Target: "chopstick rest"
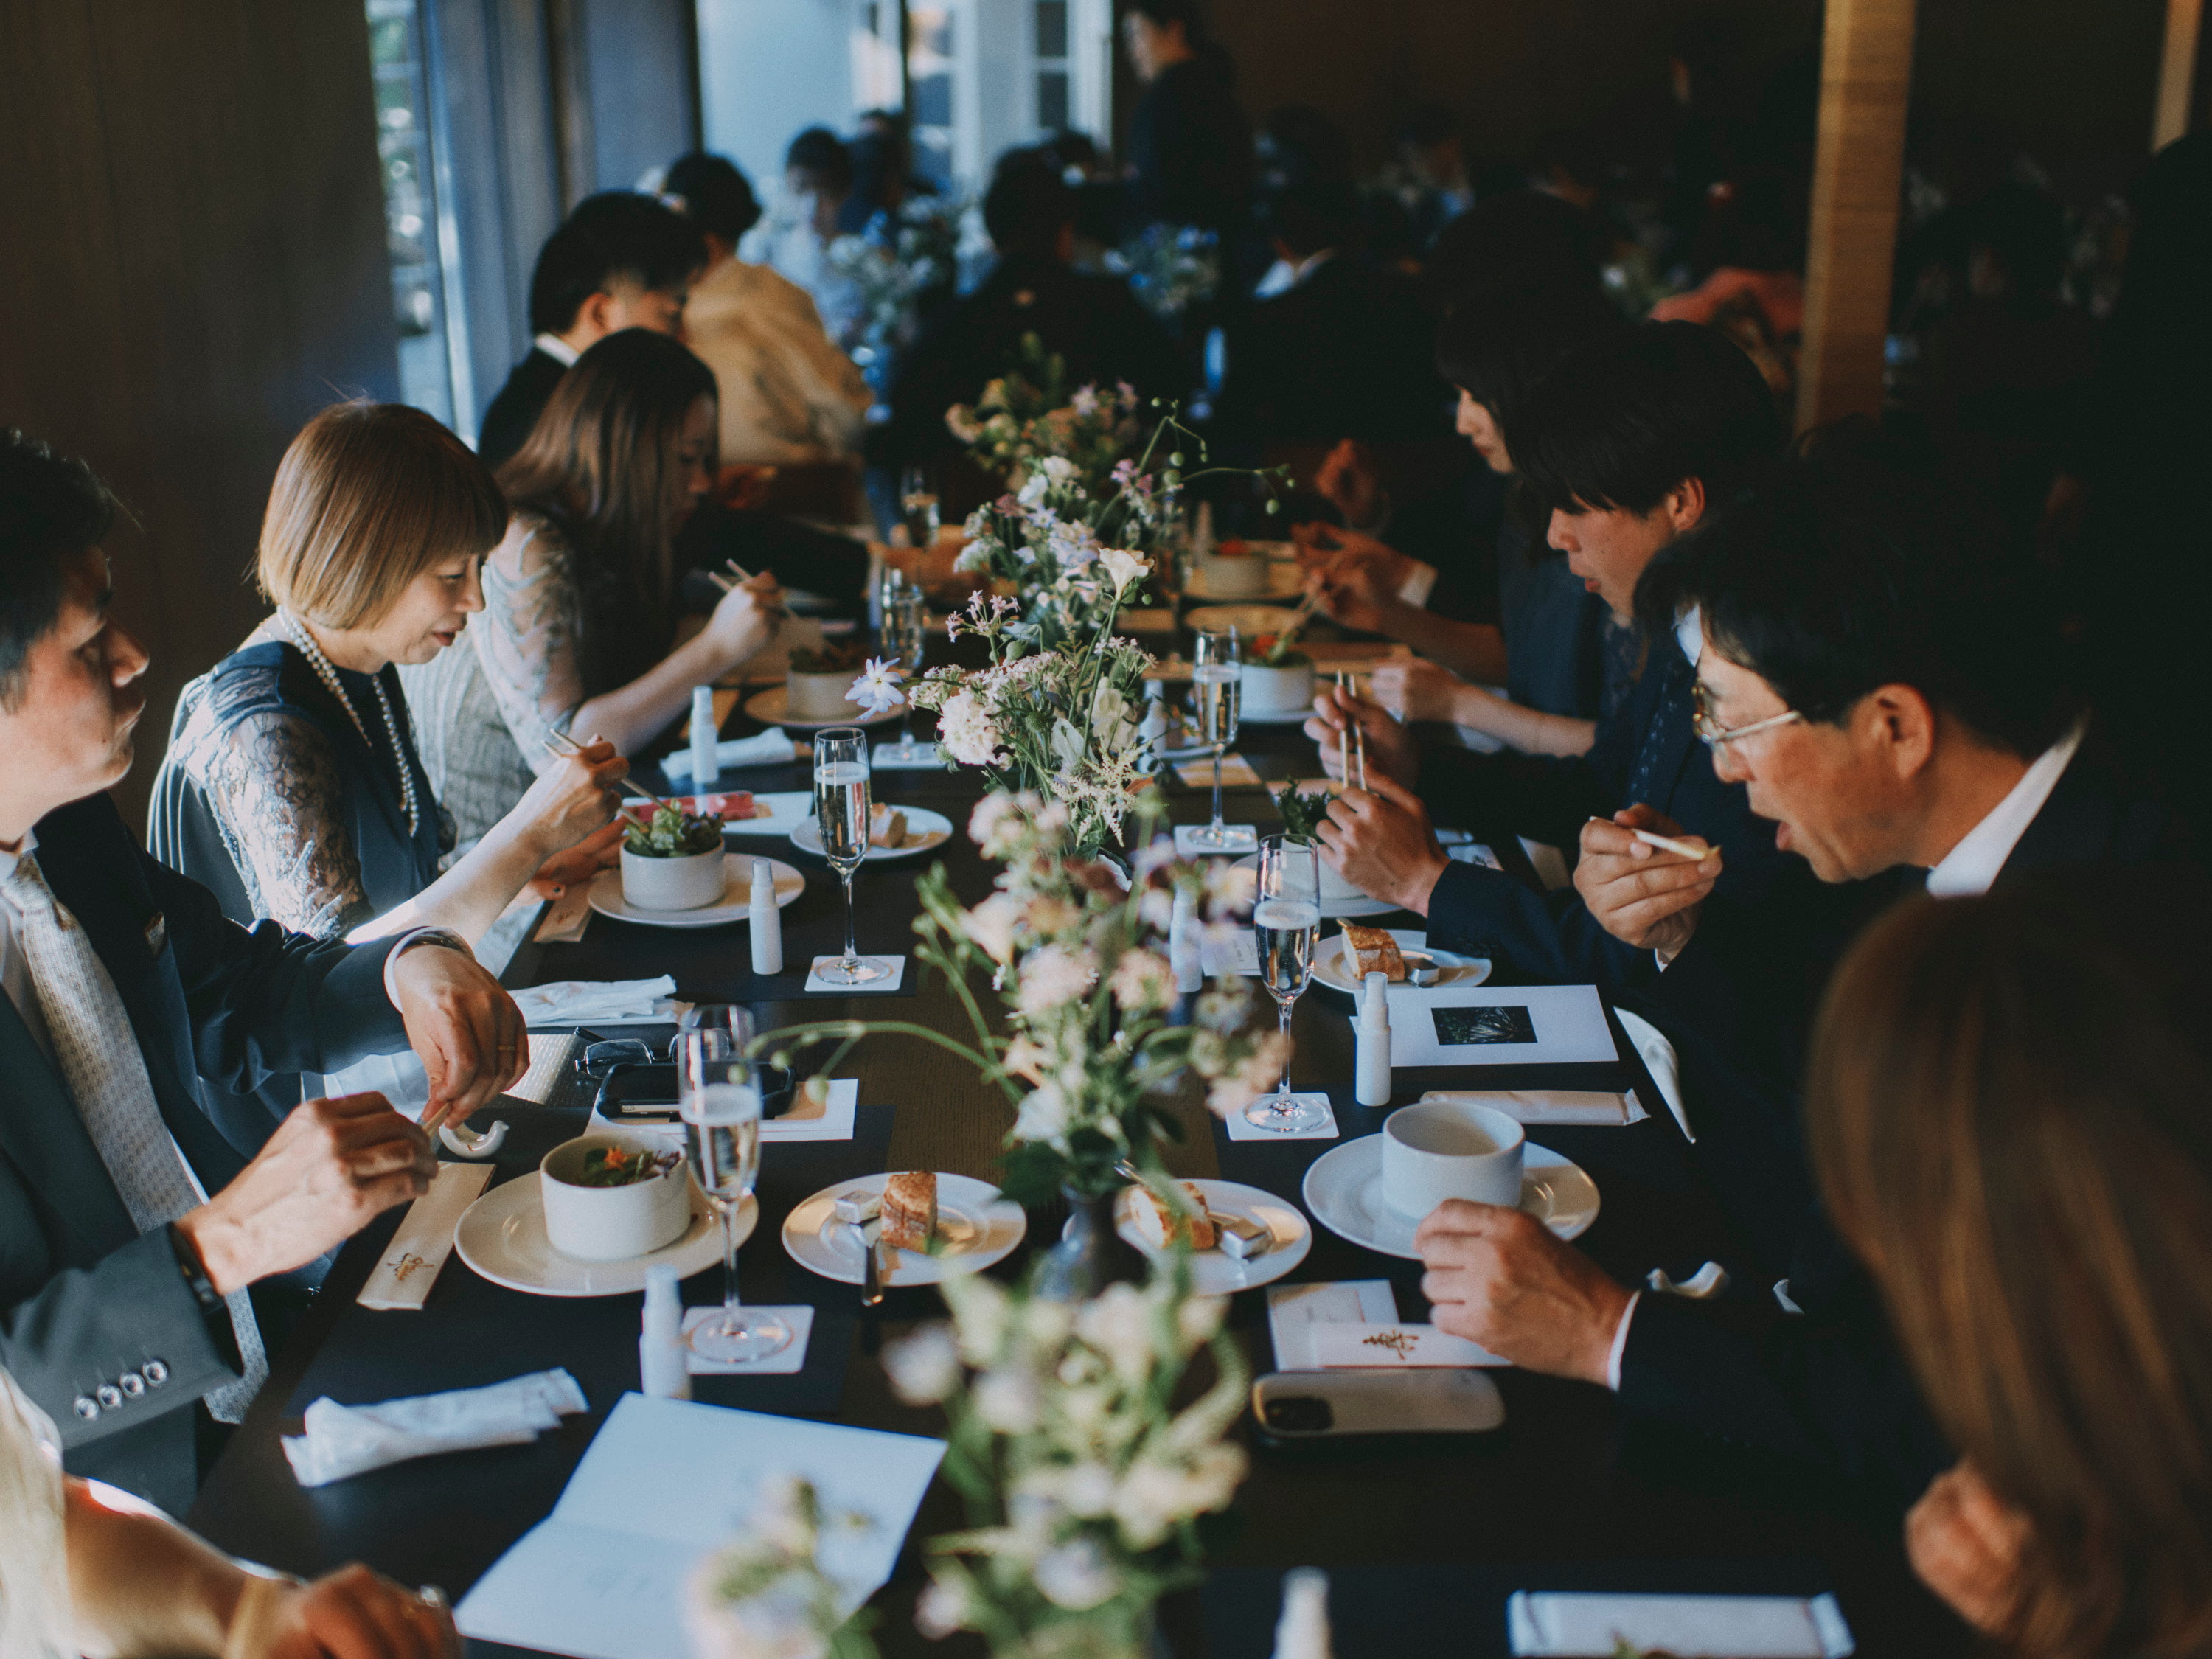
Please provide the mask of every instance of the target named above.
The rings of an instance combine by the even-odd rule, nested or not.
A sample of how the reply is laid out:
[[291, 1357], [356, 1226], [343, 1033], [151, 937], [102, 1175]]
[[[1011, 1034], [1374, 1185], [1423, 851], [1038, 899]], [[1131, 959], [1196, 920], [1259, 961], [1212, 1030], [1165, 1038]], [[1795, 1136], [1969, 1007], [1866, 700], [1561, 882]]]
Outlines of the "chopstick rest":
[[410, 1205], [383, 1257], [356, 1297], [359, 1305], [377, 1310], [420, 1310], [453, 1247], [455, 1231], [461, 1215], [485, 1188], [494, 1168], [491, 1164], [441, 1162], [428, 1190]]

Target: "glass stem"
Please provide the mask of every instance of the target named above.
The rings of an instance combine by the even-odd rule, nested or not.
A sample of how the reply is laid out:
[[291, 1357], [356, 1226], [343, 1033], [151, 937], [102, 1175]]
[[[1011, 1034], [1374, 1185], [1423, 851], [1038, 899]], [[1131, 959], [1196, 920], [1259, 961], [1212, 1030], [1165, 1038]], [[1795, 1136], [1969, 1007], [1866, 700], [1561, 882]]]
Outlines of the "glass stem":
[[720, 1206], [724, 1245], [725, 1290], [724, 1310], [726, 1314], [734, 1316], [742, 1309], [738, 1273], [738, 1255], [739, 1245], [738, 1236], [738, 1205], [724, 1203]]
[[1286, 1111], [1291, 1109], [1288, 1071], [1291, 1056], [1290, 1050], [1291, 1019], [1294, 1007], [1294, 1000], [1279, 1000], [1279, 1030], [1285, 1042], [1285, 1048], [1278, 1092], [1280, 1109]]
[[854, 872], [848, 869], [841, 872], [845, 903], [845, 961], [849, 963], [858, 960], [853, 890]]
[[1212, 759], [1212, 798], [1211, 837], [1216, 845], [1220, 844], [1225, 836], [1222, 799], [1222, 769], [1224, 745], [1215, 745]]

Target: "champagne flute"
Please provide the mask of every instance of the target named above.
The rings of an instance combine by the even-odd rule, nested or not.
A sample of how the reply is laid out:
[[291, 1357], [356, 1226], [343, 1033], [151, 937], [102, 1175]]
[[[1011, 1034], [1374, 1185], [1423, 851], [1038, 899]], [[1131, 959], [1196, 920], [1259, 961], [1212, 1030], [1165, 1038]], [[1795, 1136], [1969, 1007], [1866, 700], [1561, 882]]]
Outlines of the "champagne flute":
[[1223, 633], [1200, 632], [1196, 637], [1194, 655], [1194, 690], [1199, 739], [1212, 748], [1212, 805], [1210, 825], [1189, 837], [1195, 845], [1212, 849], [1224, 850], [1249, 844], [1242, 833], [1232, 836], [1224, 823], [1222, 796], [1222, 765], [1224, 753], [1237, 735], [1241, 704], [1241, 648], [1236, 628]]
[[[886, 596], [880, 641], [884, 655], [906, 672], [909, 692], [921, 669], [927, 645], [926, 599], [918, 590], [903, 589]], [[902, 763], [913, 761], [917, 754], [912, 734], [914, 707], [910, 695], [905, 706], [901, 741], [892, 752]]]
[[1298, 1101], [1291, 1091], [1288, 1072], [1291, 1018], [1295, 1003], [1309, 985], [1321, 915], [1317, 860], [1314, 846], [1279, 835], [1267, 836], [1261, 843], [1254, 926], [1261, 980], [1279, 1005], [1279, 1028], [1287, 1048], [1278, 1091], [1245, 1108], [1246, 1121], [1262, 1129], [1292, 1133], [1317, 1127], [1325, 1120], [1322, 1109], [1313, 1103]]
[[910, 543], [918, 550], [927, 550], [935, 544], [940, 526], [940, 500], [930, 468], [916, 464], [903, 469], [900, 489], [901, 520], [906, 528]]
[[860, 957], [857, 951], [853, 890], [854, 874], [868, 853], [871, 812], [869, 760], [866, 735], [859, 727], [831, 727], [817, 733], [814, 741], [814, 778], [817, 820], [825, 859], [842, 878], [845, 902], [845, 947], [842, 959], [820, 969], [822, 979], [838, 985], [861, 985], [884, 977], [888, 970], [881, 962]]
[[724, 1241], [725, 1299], [720, 1311], [698, 1322], [686, 1336], [687, 1345], [704, 1359], [739, 1364], [769, 1357], [789, 1345], [794, 1334], [786, 1322], [774, 1314], [748, 1312], [740, 1299], [738, 1273], [738, 1219], [758, 1179], [762, 1099], [753, 1062], [744, 1053], [755, 1031], [751, 1017], [744, 1008], [726, 1005], [700, 1005], [685, 1013], [675, 1042], [678, 1115], [692, 1176], [720, 1218]]

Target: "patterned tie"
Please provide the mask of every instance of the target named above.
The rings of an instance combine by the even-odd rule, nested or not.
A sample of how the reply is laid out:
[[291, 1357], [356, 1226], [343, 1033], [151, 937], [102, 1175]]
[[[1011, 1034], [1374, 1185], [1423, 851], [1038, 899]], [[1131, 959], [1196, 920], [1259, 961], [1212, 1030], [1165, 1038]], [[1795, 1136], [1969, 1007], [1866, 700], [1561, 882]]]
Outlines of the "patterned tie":
[[[33, 855], [24, 854], [4, 884], [19, 914], [19, 935], [62, 1077], [137, 1229], [143, 1234], [168, 1224], [204, 1200], [204, 1194], [160, 1114], [129, 1016], [108, 973], [82, 929], [51, 892]], [[243, 1378], [208, 1393], [208, 1408], [219, 1421], [238, 1422], [268, 1375], [266, 1356], [246, 1292], [241, 1287], [226, 1297], [245, 1371]]]
[[1644, 804], [1663, 811], [1663, 805], [1651, 799], [1655, 777], [1662, 757], [1669, 746], [1674, 731], [1687, 720], [1691, 672], [1668, 641], [1654, 647], [1654, 651], [1666, 650], [1669, 659], [1663, 672], [1668, 676], [1657, 700], [1632, 767], [1625, 805]]

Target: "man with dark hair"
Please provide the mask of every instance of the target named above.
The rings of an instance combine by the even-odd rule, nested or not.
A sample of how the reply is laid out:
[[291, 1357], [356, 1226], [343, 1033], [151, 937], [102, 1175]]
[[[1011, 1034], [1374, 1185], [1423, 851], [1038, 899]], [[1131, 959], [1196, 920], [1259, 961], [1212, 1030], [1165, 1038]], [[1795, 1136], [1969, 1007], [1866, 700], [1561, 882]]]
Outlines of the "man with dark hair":
[[1135, 223], [1203, 227], [1221, 233], [1225, 245], [1234, 243], [1252, 194], [1254, 147], [1250, 129], [1235, 98], [1228, 56], [1207, 37], [1194, 0], [1132, 0], [1123, 15], [1123, 40], [1131, 66], [1145, 90], [1130, 118], [1127, 143], [1131, 215]]
[[872, 458], [894, 467], [947, 458], [960, 447], [944, 422], [948, 407], [974, 402], [988, 381], [1018, 367], [1029, 336], [1063, 360], [1066, 387], [1127, 380], [1143, 396], [1176, 396], [1183, 390], [1178, 358], [1170, 343], [1121, 280], [1076, 272], [1069, 264], [1076, 198], [1047, 152], [1023, 149], [1002, 156], [983, 203], [983, 219], [1000, 257], [985, 282], [933, 317], [901, 363], [890, 394], [891, 419], [881, 430]]
[[541, 248], [530, 285], [530, 321], [535, 341], [484, 412], [479, 433], [478, 453], [495, 471], [522, 447], [564, 371], [592, 344], [623, 328], [643, 327], [682, 338], [687, 291], [708, 262], [700, 228], [654, 198], [629, 191], [608, 191], [580, 201]]
[[[1365, 893], [1427, 915], [1432, 943], [1492, 956], [1513, 972], [1536, 981], [1631, 985], [1658, 972], [1650, 955], [1607, 936], [1571, 891], [1546, 896], [1498, 872], [1448, 860], [1429, 829], [1431, 817], [1474, 830], [1482, 839], [1587, 845], [1600, 820], [1641, 805], [1698, 836], [1711, 850], [1694, 866], [1705, 884], [1723, 881], [1756, 903], [1776, 903], [1783, 888], [1806, 887], [1752, 816], [1741, 789], [1716, 778], [1698, 752], [1692, 725], [1695, 636], [1668, 622], [1644, 631], [1644, 665], [1630, 694], [1598, 724], [1588, 752], [1569, 757], [1419, 750], [1408, 732], [1376, 705], [1336, 694], [1307, 727], [1334, 769], [1338, 732], [1353, 718], [1364, 728], [1370, 788], [1344, 792], [1321, 831], [1327, 859]], [[1550, 509], [1548, 540], [1566, 555], [1569, 570], [1625, 624], [1634, 617], [1637, 584], [1660, 549], [1722, 508], [1779, 457], [1784, 433], [1766, 386], [1747, 359], [1727, 337], [1693, 325], [1654, 324], [1584, 346], [1542, 380], [1513, 411], [1512, 456], [1527, 488]]]
[[309, 1266], [384, 1209], [422, 1194], [436, 1167], [427, 1135], [374, 1094], [307, 1102], [279, 1123], [216, 1122], [200, 1106], [196, 1076], [242, 1093], [274, 1072], [330, 1071], [408, 1042], [425, 1061], [434, 1112], [464, 1118], [520, 1076], [528, 1058], [520, 1011], [455, 934], [428, 928], [357, 947], [226, 921], [214, 896], [144, 854], [106, 792], [129, 769], [147, 656], [111, 618], [106, 539], [115, 504], [90, 470], [14, 431], [0, 432], [0, 1363], [61, 1426], [67, 1466], [183, 1510], [196, 1487], [197, 1404], [234, 1423], [268, 1372], [252, 1287]]
[[1437, 1323], [1526, 1366], [1613, 1386], [1631, 1409], [1875, 1479], [1909, 1501], [1951, 1460], [1892, 1343], [1876, 1295], [1820, 1213], [1799, 1132], [1798, 1096], [1807, 1030], [1825, 976], [1870, 915], [1908, 896], [1973, 896], [2054, 868], [2195, 860], [2186, 830], [2114, 765], [2075, 693], [2055, 612], [1935, 487], [1861, 457], [1830, 456], [1797, 464], [1666, 554], [1644, 579], [1646, 604], [1669, 616], [1686, 602], [1702, 619], [1697, 725], [1719, 771], [1780, 826], [1776, 839], [1850, 901], [1820, 927], [1760, 911], [1723, 886], [1704, 895], [1677, 860], [1634, 852], [1611, 826], [1577, 874], [1594, 913], [1638, 950], [1666, 940], [1668, 969], [1626, 1000], [1662, 1030], [1677, 1059], [1696, 1157], [1745, 1240], [1735, 1294], [1711, 1304], [1626, 1290], [1576, 1253], [1492, 1207], [1450, 1203], [1426, 1219], [1419, 1235]]

